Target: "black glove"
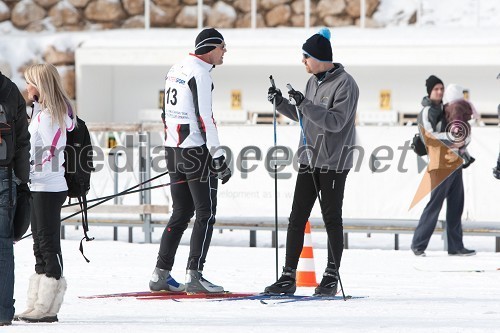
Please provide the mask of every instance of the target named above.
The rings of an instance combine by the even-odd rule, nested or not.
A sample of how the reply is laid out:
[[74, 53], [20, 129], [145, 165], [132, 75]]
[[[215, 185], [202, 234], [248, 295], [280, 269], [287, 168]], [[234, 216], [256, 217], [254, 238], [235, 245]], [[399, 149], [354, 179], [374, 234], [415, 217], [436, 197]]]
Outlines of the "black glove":
[[220, 156], [220, 157], [213, 159], [213, 167], [218, 179], [222, 180], [222, 184], [224, 184], [229, 180], [232, 175], [232, 173], [225, 162], [225, 158], [224, 156]]
[[31, 192], [29, 187], [27, 183], [23, 183], [18, 185], [17, 186], [17, 193], [26, 193], [30, 198], [31, 196]]
[[275, 101], [277, 105], [281, 103], [283, 99], [282, 94], [280, 90], [272, 86], [271, 86], [268, 91], [268, 101], [272, 103]]
[[16, 242], [20, 240], [28, 230], [30, 226], [31, 218], [30, 220], [31, 204], [30, 202], [31, 194], [30, 190], [27, 184], [21, 184], [17, 186], [17, 203], [15, 212], [13, 220], [14, 230], [14, 239]]
[[289, 96], [289, 100], [292, 105], [294, 105], [299, 106], [305, 98], [303, 94], [300, 92], [295, 90], [291, 90], [289, 91], [288, 92]]

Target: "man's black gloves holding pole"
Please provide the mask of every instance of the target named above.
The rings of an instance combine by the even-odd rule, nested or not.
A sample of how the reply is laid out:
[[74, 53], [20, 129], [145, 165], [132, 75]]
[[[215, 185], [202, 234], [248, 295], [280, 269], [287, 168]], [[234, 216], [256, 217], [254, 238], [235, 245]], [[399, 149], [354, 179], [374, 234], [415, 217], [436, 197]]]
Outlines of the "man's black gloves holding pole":
[[268, 91], [268, 101], [272, 103], [275, 101], [276, 103], [276, 105], [278, 105], [282, 102], [283, 98], [281, 91], [278, 88], [271, 86]]
[[295, 90], [288, 84], [287, 86], [289, 90], [289, 92], [288, 90], [290, 104], [298, 106], [301, 104], [305, 97], [304, 96], [301, 92]]
[[224, 156], [220, 156], [220, 157], [213, 159], [213, 170], [216, 175], [218, 179], [222, 180], [222, 184], [224, 184], [229, 180], [232, 175], [232, 173], [225, 162], [225, 158]]

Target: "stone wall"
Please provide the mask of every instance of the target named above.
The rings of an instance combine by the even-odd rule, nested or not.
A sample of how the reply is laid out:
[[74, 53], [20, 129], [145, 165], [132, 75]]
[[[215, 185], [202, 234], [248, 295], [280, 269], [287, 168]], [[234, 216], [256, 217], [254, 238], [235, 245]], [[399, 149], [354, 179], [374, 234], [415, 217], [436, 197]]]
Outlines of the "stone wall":
[[[32, 32], [76, 31], [133, 28], [144, 28], [144, 0], [0, 0], [0, 24], [10, 24], [12, 28], [6, 30], [19, 30]], [[204, 0], [203, 14], [204, 18], [203, 25], [219, 28], [251, 28], [251, 0]], [[150, 27], [181, 28], [197, 28], [197, 0], [151, 0], [150, 5]], [[360, 9], [360, 0], [310, 0], [311, 6], [310, 25], [331, 27], [355, 25], [359, 25]], [[257, 27], [276, 27], [280, 26], [297, 27], [304, 26], [304, 0], [257, 0]], [[38, 57], [16, 69], [3, 59], [0, 64], [3, 73], [10, 74], [15, 77], [22, 77], [25, 67], [32, 63], [43, 61], [54, 64], [59, 70], [66, 90], [71, 98], [76, 97], [75, 82], [74, 49], [59, 50], [48, 44]], [[378, 26], [371, 19], [381, 0], [366, 0], [366, 27]]]
[[[144, 28], [144, 0], [20, 0], [2, 0], [0, 4], [0, 22], [10, 21], [15, 29], [34, 32], [49, 31], [72, 31], [129, 28]], [[204, 0], [203, 10], [204, 26], [210, 26], [218, 28], [238, 28], [251, 27], [251, 0]], [[197, 28], [197, 0], [150, 0], [150, 21], [151, 27], [185, 28]], [[311, 0], [311, 6], [310, 25], [315, 26], [326, 26], [333, 27], [340, 26], [357, 25], [360, 17], [360, 0]], [[282, 26], [297, 27], [304, 26], [304, 0], [257, 0], [257, 15], [256, 19], [257, 27], [273, 27]], [[367, 27], [377, 25], [370, 18], [378, 7], [380, 0], [366, 0]]]

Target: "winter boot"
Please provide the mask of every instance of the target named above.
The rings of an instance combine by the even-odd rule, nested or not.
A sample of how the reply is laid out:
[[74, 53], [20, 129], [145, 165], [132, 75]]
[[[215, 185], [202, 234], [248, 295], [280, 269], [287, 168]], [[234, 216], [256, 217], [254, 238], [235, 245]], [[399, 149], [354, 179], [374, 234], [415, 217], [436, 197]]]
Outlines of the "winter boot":
[[268, 294], [285, 295], [293, 295], [296, 290], [296, 270], [289, 267], [283, 267], [283, 271], [281, 277], [273, 284], [265, 288], [264, 293]]
[[315, 289], [314, 296], [335, 296], [337, 292], [338, 284], [338, 273], [336, 269], [330, 268], [326, 268], [325, 273], [324, 271], [323, 277], [319, 285]]
[[202, 271], [192, 270], [187, 270], [186, 277], [186, 282], [185, 289], [187, 293], [220, 293], [224, 292], [224, 288], [222, 286], [218, 286], [214, 284], [203, 278]]
[[185, 285], [177, 282], [170, 274], [170, 270], [159, 269], [161, 268], [156, 267], [152, 275], [151, 279], [149, 283], [149, 287], [150, 291], [154, 292], [165, 291], [170, 291], [179, 292], [185, 290]]
[[27, 294], [27, 309], [23, 312], [19, 314], [14, 315], [13, 321], [18, 321], [20, 316], [22, 316], [26, 315], [32, 311], [34, 310], [34, 305], [37, 299], [38, 295], [39, 286], [40, 280], [43, 274], [38, 274], [36, 273], [31, 276], [29, 280], [29, 284]]
[[34, 310], [23, 316], [19, 316], [19, 319], [26, 322], [58, 322], [57, 314], [60, 310], [67, 287], [66, 280], [62, 277], [58, 280], [44, 275], [41, 277], [39, 286], [38, 297], [34, 305]]

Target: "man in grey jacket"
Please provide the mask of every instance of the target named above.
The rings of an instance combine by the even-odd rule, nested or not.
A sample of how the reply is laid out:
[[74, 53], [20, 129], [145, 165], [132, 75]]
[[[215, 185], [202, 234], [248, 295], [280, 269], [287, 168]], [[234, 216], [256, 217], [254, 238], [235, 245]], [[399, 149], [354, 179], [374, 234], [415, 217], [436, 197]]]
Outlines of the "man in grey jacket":
[[359, 93], [358, 87], [354, 79], [346, 72], [341, 64], [332, 62], [332, 52], [329, 30], [324, 28], [318, 33], [307, 39], [302, 48], [304, 64], [307, 72], [312, 74], [306, 85], [305, 95], [292, 89], [288, 92], [290, 100], [283, 98], [279, 89], [271, 87], [268, 92], [268, 101], [276, 103], [277, 111], [290, 119], [301, 122], [302, 133], [298, 151], [300, 163], [287, 233], [285, 266], [281, 278], [273, 284], [265, 288], [265, 292], [271, 294], [293, 294], [296, 289], [296, 270], [304, 240], [305, 226], [318, 195], [328, 238], [328, 262], [321, 283], [315, 288], [315, 295], [335, 295], [337, 291], [338, 275], [343, 249], [342, 207], [346, 177], [353, 164], [352, 147], [355, 142], [355, 119]]

